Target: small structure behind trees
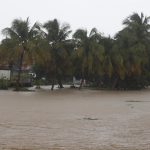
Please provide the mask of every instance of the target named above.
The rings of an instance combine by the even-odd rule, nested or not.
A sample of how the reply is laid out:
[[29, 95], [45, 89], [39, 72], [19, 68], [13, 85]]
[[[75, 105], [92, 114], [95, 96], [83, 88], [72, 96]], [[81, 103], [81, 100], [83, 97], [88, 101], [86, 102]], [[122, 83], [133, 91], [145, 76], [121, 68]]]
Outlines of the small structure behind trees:
[[0, 66], [0, 79], [4, 79], [9, 80], [11, 79], [11, 68], [8, 66]]

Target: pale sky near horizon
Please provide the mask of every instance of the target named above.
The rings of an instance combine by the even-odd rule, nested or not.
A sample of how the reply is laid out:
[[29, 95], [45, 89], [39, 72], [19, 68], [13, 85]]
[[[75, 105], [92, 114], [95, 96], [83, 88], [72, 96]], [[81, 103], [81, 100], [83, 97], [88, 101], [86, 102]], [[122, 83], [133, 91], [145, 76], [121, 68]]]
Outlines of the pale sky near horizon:
[[[109, 35], [113, 36], [117, 32], [122, 29], [122, 21], [128, 16], [134, 12], [138, 12], [139, 13], [143, 12], [146, 16], [150, 16], [150, 0], [0, 0], [1, 4], [0, 13], [1, 22], [0, 29], [1, 30], [6, 27], [10, 27], [12, 20], [18, 18], [26, 19], [29, 16], [31, 24], [37, 21], [43, 23], [47, 21], [52, 19], [57, 18], [61, 23], [66, 22], [70, 24], [73, 32], [78, 28], [85, 28], [89, 30], [94, 27], [95, 27], [101, 32], [107, 35], [105, 36]], [[3, 37], [0, 35], [0, 39]]]

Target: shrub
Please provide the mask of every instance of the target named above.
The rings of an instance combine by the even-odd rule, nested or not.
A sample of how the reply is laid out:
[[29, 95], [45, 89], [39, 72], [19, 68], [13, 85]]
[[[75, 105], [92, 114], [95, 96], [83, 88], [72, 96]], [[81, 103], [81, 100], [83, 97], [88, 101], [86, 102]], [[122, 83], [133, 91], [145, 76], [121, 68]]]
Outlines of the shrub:
[[9, 80], [4, 77], [0, 79], [0, 89], [7, 90], [10, 84]]

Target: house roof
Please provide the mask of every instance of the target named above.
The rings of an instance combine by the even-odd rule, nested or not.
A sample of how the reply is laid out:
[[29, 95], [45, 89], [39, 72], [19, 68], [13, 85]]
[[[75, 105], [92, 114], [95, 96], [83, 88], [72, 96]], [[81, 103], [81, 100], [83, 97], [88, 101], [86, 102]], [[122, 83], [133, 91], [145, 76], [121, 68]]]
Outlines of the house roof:
[[6, 65], [0, 65], [0, 70], [10, 70], [10, 66]]

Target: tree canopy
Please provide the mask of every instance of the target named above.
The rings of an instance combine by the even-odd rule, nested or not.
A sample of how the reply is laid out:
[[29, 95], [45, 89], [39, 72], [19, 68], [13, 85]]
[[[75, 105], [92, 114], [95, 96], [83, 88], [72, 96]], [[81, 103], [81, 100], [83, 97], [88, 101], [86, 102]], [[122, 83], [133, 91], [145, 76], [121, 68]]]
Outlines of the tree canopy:
[[37, 79], [44, 77], [48, 82], [52, 84], [52, 90], [55, 83], [58, 83], [60, 88], [63, 88], [63, 82], [70, 81], [73, 76], [81, 80], [81, 85], [84, 79], [87, 81], [87, 85], [101, 88], [118, 89], [138, 89], [147, 87], [150, 83], [150, 23], [149, 25], [150, 18], [142, 14], [134, 13], [123, 20], [123, 29], [117, 33], [114, 37], [110, 37], [105, 36], [98, 31], [98, 29], [94, 28], [89, 32], [85, 29], [78, 29], [73, 33], [71, 39], [71, 32], [70, 25], [65, 23], [61, 24], [57, 19], [47, 21], [46, 23], [36, 23], [31, 27], [29, 23], [29, 17], [25, 20], [20, 19], [16, 19], [12, 22], [11, 27], [5, 28], [2, 32], [6, 37], [1, 41], [0, 48], [0, 65], [11, 65], [18, 66], [19, 73], [18, 74], [18, 85], [19, 83], [21, 70], [23, 65], [27, 65], [32, 66], [33, 70], [37, 75]]

